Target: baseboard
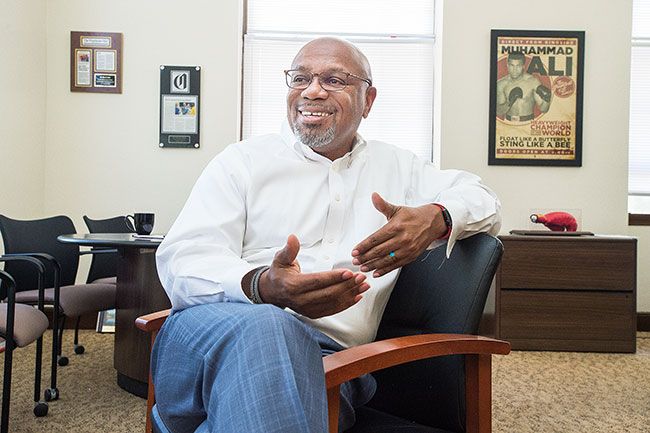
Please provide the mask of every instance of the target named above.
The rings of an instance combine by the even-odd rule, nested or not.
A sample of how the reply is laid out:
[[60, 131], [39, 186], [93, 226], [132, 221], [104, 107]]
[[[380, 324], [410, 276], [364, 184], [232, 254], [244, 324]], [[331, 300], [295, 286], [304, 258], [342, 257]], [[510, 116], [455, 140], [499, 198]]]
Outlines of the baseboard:
[[640, 331], [646, 332], [650, 331], [650, 312], [638, 312], [637, 315], [637, 330]]

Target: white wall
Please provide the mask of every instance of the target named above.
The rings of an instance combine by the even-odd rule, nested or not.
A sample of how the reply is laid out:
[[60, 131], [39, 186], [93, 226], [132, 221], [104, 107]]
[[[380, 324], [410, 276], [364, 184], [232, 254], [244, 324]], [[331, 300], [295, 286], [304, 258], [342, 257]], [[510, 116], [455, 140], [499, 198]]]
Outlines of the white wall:
[[46, 53], [45, 38], [46, 16], [45, 0], [22, 1], [4, 0], [0, 4], [0, 213], [13, 218], [36, 218], [42, 216], [43, 208], [44, 160], [46, 112], [45, 108], [46, 76]]
[[[445, 0], [443, 15], [442, 62], [441, 163], [442, 167], [461, 167], [481, 175], [486, 183], [496, 190], [503, 204], [504, 221], [502, 235], [513, 229], [529, 229], [528, 217], [533, 209], [575, 209], [582, 218], [581, 229], [604, 234], [627, 234], [639, 236], [639, 263], [647, 262], [650, 232], [641, 228], [630, 229], [627, 224], [627, 185], [630, 49], [632, 0], [550, 0], [542, 4], [529, 0], [504, 0], [488, 2], [481, 0]], [[585, 30], [585, 66], [583, 120], [583, 167], [519, 167], [487, 165], [488, 132], [490, 29]], [[650, 311], [650, 272], [639, 265], [639, 311]]]
[[[504, 234], [511, 229], [528, 227], [528, 217], [532, 208], [581, 209], [583, 229], [600, 233], [625, 233], [627, 229], [627, 164], [631, 7], [631, 0], [613, 2], [606, 0], [549, 0], [542, 6], [530, 0], [500, 0], [498, 9], [493, 3], [477, 0], [451, 0], [444, 3], [444, 22], [441, 131], [443, 146], [440, 160], [444, 167], [462, 167], [481, 174], [487, 184], [496, 189], [504, 206]], [[583, 167], [519, 167], [487, 165], [490, 29], [531, 29], [584, 30], [586, 35], [583, 123]], [[613, 31], [612, 23], [616, 23], [617, 31]]]
[[[73, 217], [78, 231], [86, 231], [80, 216], [84, 214], [99, 218], [140, 211], [156, 213], [155, 232], [165, 232], [174, 220], [198, 175], [209, 160], [227, 145], [237, 139], [239, 52], [240, 22], [239, 1], [196, 0], [183, 2], [164, 0], [153, 2], [116, 0], [109, 3], [84, 0], [48, 1], [47, 34], [47, 114], [46, 177], [44, 209], [45, 214], [63, 213]], [[202, 65], [201, 108], [201, 149], [159, 149], [159, 65]], [[69, 89], [69, 63], [70, 31], [102, 31], [123, 33], [123, 94], [72, 93]]]
[[[227, 144], [237, 139], [240, 61], [241, 0], [212, 1], [208, 0], [140, 2], [117, 0], [99, 11], [104, 2], [75, 0], [47, 2], [47, 18], [44, 24], [44, 0], [25, 2], [2, 2], [0, 47], [4, 66], [8, 57], [16, 68], [0, 68], [0, 74], [10, 73], [13, 80], [0, 80], [1, 95], [28, 101], [29, 110], [7, 115], [5, 104], [0, 104], [0, 128], [17, 146], [0, 145], [2, 200], [18, 189], [4, 186], [28, 180], [16, 208], [2, 206], [3, 212], [28, 217], [64, 213], [73, 217], [79, 231], [85, 231], [81, 218], [84, 213], [97, 218], [137, 211], [153, 211], [158, 216], [155, 231], [167, 231], [203, 166]], [[441, 166], [458, 167], [478, 173], [497, 191], [504, 205], [504, 233], [516, 228], [526, 228], [531, 209], [580, 209], [584, 229], [600, 233], [632, 234], [639, 237], [639, 264], [650, 256], [650, 227], [628, 227], [626, 198], [631, 12], [631, 0], [550, 0], [542, 5], [530, 0], [446, 0], [442, 3], [443, 23], [440, 111]], [[586, 30], [584, 101], [583, 162], [582, 168], [487, 166], [489, 59], [489, 36], [492, 28]], [[159, 64], [202, 64], [201, 150], [158, 149]], [[122, 95], [70, 93], [69, 88], [69, 35], [72, 30], [123, 32], [124, 38], [124, 84]], [[650, 272], [639, 266], [639, 311], [650, 311]], [[42, 102], [47, 101], [47, 123]], [[12, 160], [8, 173], [4, 160]], [[47, 66], [41, 64], [47, 51]], [[47, 95], [43, 82], [47, 76]]]

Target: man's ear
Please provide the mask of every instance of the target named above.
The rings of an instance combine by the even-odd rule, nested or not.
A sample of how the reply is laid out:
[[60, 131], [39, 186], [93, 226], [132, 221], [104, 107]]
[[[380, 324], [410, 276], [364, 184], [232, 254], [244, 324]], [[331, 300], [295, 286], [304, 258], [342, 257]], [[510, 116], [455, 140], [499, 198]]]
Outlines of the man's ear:
[[363, 114], [363, 118], [367, 118], [377, 94], [377, 89], [374, 87], [369, 87], [367, 91], [366, 90], [365, 101], [365, 106]]

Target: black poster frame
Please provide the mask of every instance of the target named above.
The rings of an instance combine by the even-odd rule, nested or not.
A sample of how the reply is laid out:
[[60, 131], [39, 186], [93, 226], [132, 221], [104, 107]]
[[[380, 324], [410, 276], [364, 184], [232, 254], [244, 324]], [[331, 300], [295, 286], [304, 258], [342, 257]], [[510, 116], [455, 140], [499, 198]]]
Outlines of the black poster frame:
[[[513, 30], [496, 29], [491, 32], [489, 115], [489, 142], [488, 165], [545, 166], [582, 166], [583, 91], [584, 73], [585, 31]], [[499, 61], [503, 62], [507, 54], [499, 52], [499, 40], [512, 39], [513, 50], [517, 50], [518, 40], [525, 49], [542, 51], [546, 43], [553, 47], [552, 41], [559, 41], [555, 48], [559, 53], [563, 39], [570, 43], [575, 43], [571, 61], [572, 75], [552, 77], [550, 71], [570, 55], [564, 54], [563, 60], [556, 56], [557, 63], [545, 65], [553, 82], [547, 88], [550, 93], [550, 110], [542, 115], [531, 115], [532, 119], [523, 119], [524, 116], [515, 116], [511, 119], [504, 119], [497, 109], [499, 87]], [[554, 99], [566, 98], [566, 88], [574, 92], [575, 104], [566, 112], [558, 113], [552, 111]], [[562, 131], [555, 131], [551, 134], [545, 134], [553, 129], [553, 122], [562, 122], [572, 129], [571, 141], [561, 137]], [[529, 72], [532, 61], [537, 54], [527, 51], [525, 55], [525, 70]], [[548, 62], [553, 55], [539, 55], [537, 64], [543, 64], [545, 58]], [[517, 127], [522, 128], [525, 124], [530, 130], [526, 133], [517, 133]], [[566, 146], [569, 150], [563, 148], [558, 149], [554, 146]], [[555, 81], [558, 77], [563, 78], [559, 84]], [[546, 149], [534, 149], [536, 145]], [[505, 129], [509, 134], [499, 133]], [[502, 48], [508, 48], [507, 44], [503, 44]], [[529, 41], [528, 45], [522, 42]], [[542, 125], [538, 127], [534, 123]]]

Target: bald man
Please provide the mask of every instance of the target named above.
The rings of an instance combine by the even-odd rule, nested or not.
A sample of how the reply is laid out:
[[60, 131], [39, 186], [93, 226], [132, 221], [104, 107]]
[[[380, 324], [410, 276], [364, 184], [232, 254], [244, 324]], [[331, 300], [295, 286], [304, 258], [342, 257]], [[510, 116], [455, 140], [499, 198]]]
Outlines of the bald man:
[[[379, 141], [367, 141], [356, 132], [361, 121], [369, 115], [377, 94], [368, 60], [354, 45], [340, 39], [320, 38], [309, 42], [299, 51], [285, 75], [287, 87], [287, 121], [280, 132], [233, 143], [211, 161], [200, 176], [178, 218], [157, 251], [158, 273], [174, 309], [158, 336], [151, 359], [158, 411], [154, 414], [171, 432], [233, 432], [324, 433], [328, 431], [326, 398], [322, 357], [335, 351], [372, 341], [400, 268], [416, 258], [426, 249], [447, 242], [448, 253], [456, 240], [483, 231], [497, 234], [500, 223], [498, 199], [475, 175], [455, 170], [441, 171], [407, 151]], [[354, 425], [354, 408], [366, 403], [374, 394], [375, 382], [369, 375], [341, 386], [340, 432]]]

